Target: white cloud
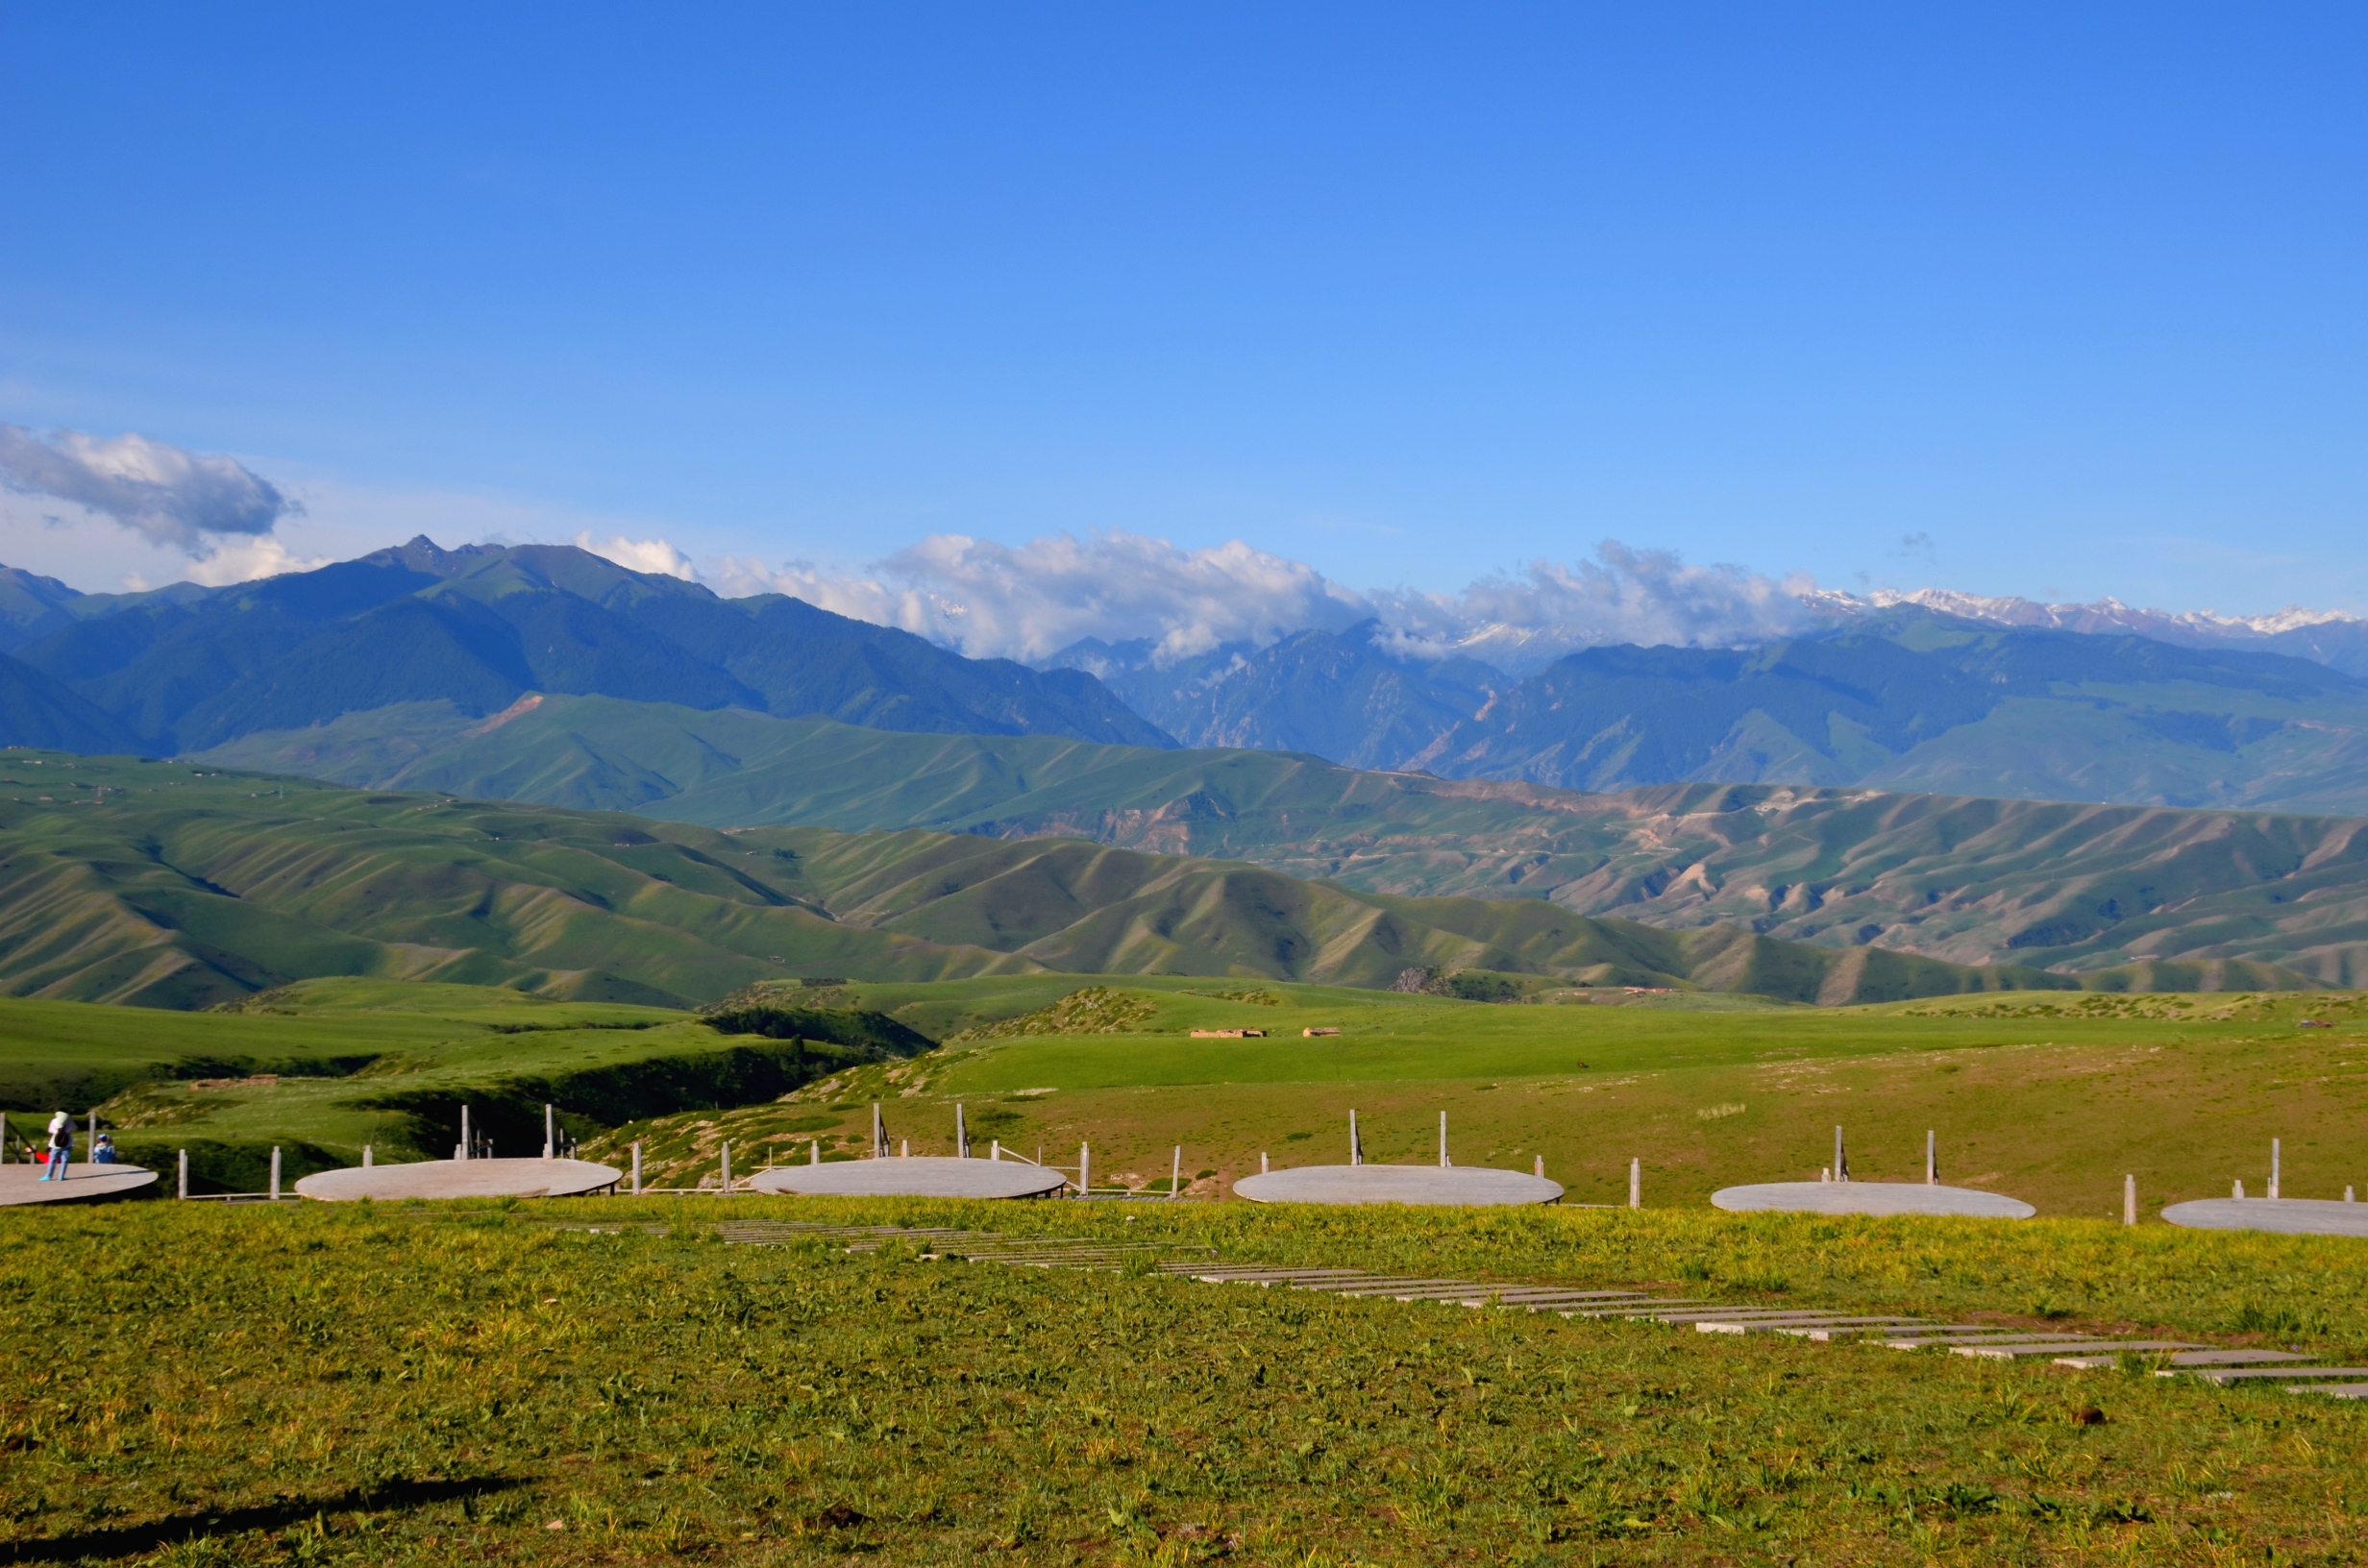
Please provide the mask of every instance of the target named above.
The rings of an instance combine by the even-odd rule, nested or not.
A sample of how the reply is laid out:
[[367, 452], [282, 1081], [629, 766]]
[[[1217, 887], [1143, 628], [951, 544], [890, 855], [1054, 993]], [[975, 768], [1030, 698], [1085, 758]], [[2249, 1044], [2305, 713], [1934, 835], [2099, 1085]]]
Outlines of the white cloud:
[[1314, 568], [1237, 542], [1187, 551], [1162, 540], [1113, 530], [1085, 537], [1051, 534], [1014, 548], [959, 535], [935, 535], [880, 561], [864, 576], [831, 575], [800, 561], [777, 570], [728, 557], [713, 573], [720, 593], [783, 592], [849, 617], [901, 627], [974, 655], [1040, 660], [1088, 636], [1115, 643], [1147, 638], [1161, 663], [1238, 641], [1263, 646], [1309, 626], [1334, 630], [1375, 617], [1399, 653], [1428, 659], [1462, 651], [1522, 674], [1580, 647], [1617, 642], [1741, 647], [1810, 628], [1814, 619], [1797, 596], [1814, 586], [1805, 578], [1778, 579], [1734, 567], [1688, 565], [1672, 552], [1634, 550], [1613, 540], [1579, 564], [1535, 561], [1517, 576], [1483, 578], [1455, 593], [1358, 592], [1331, 581]]
[[185, 572], [185, 579], [207, 586], [219, 586], [295, 572], [309, 572], [333, 564], [332, 556], [304, 557], [296, 554], [278, 537], [265, 536], [214, 542], [211, 550], [190, 561]]
[[1233, 542], [1209, 549], [1184, 550], [1163, 540], [1110, 529], [1086, 536], [1048, 535], [1013, 547], [959, 535], [933, 535], [876, 563], [871, 576], [832, 576], [800, 561], [774, 572], [743, 560], [726, 560], [718, 574], [721, 592], [786, 592], [841, 614], [910, 630], [975, 655], [1038, 660], [1088, 636], [1114, 642], [1149, 638], [1164, 660], [1186, 656], [1233, 641], [1266, 644], [1307, 626], [1344, 627], [1369, 612], [1363, 598], [1328, 580], [1312, 567]]
[[53, 498], [111, 518], [157, 544], [178, 549], [193, 557], [211, 557], [216, 535], [267, 535], [283, 517], [302, 513], [302, 506], [233, 457], [196, 453], [130, 432], [106, 440], [70, 430], [52, 431], [46, 439], [21, 427], [0, 423], [0, 483], [23, 493]]
[[1813, 629], [1816, 618], [1800, 598], [1816, 586], [1803, 574], [1777, 578], [1734, 566], [1687, 564], [1674, 551], [1635, 549], [1610, 539], [1597, 546], [1593, 559], [1567, 564], [1539, 559], [1517, 575], [1483, 578], [1451, 595], [1398, 591], [1375, 596], [1376, 608], [1399, 652], [1419, 658], [1466, 653], [1517, 674], [1527, 674], [1579, 648], [1616, 644], [1724, 648], [1753, 646]]
[[580, 548], [635, 572], [670, 576], [686, 580], [697, 580], [699, 576], [689, 557], [664, 539], [633, 540], [621, 536], [597, 541], [588, 530], [577, 533], [574, 543]]

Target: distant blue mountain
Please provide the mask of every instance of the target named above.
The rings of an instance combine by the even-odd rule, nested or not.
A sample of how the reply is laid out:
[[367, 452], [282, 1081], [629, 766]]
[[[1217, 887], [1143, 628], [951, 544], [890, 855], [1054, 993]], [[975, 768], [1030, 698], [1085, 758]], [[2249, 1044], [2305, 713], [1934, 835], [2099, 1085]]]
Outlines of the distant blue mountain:
[[225, 588], [114, 597], [106, 606], [25, 573], [0, 584], [0, 619], [35, 634], [15, 654], [160, 752], [202, 749], [257, 730], [290, 729], [404, 701], [447, 700], [469, 714], [495, 714], [528, 692], [599, 696], [712, 709], [732, 705], [783, 717], [816, 714], [876, 728], [947, 733], [1057, 734], [1096, 742], [1161, 747], [1174, 744], [1086, 674], [964, 658], [910, 634], [841, 617], [777, 594], [728, 600], [692, 582], [633, 572], [572, 546], [476, 547], [445, 551], [424, 538], [353, 561]]

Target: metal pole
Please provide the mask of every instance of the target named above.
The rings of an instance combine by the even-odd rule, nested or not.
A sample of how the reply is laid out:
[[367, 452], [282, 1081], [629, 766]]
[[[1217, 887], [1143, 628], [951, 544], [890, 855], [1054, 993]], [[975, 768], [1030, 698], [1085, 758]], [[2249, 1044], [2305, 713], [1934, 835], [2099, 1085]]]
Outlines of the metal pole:
[[1849, 1179], [1844, 1147], [1842, 1128], [1838, 1125], [1835, 1129], [1834, 1179], [1838, 1182], [1847, 1182]]
[[1269, 1156], [1266, 1151], [1261, 1151], [1260, 1174], [1266, 1174], [1270, 1172]]
[[177, 1198], [186, 1199], [188, 1195], [188, 1163], [186, 1149], [178, 1150], [177, 1167], [178, 1171]]
[[1080, 1178], [1079, 1185], [1081, 1196], [1090, 1194], [1090, 1144], [1080, 1143]]
[[999, 1139], [991, 1141], [991, 1161], [999, 1162], [1001, 1157]]
[[374, 1168], [374, 1146], [367, 1143], [363, 1146], [361, 1164], [363, 1168]]
[[1441, 1168], [1446, 1168], [1451, 1165], [1447, 1146], [1447, 1115], [1443, 1110], [1440, 1114], [1439, 1132], [1439, 1149], [1438, 1162]]
[[1174, 1147], [1172, 1163], [1172, 1185], [1170, 1198], [1174, 1198], [1180, 1190], [1180, 1145]]
[[471, 1140], [470, 1108], [464, 1104], [461, 1108], [461, 1123], [460, 1151], [456, 1158], [464, 1161], [472, 1158], [474, 1153]]
[[956, 1102], [956, 1153], [958, 1158], [969, 1159], [969, 1143], [962, 1103]]
[[1936, 1135], [1933, 1130], [1928, 1130], [1927, 1139], [1926, 1182], [1927, 1186], [1938, 1186], [1936, 1164]]
[[899, 1158], [910, 1158], [909, 1139], [900, 1140]]
[[1632, 1159], [1630, 1174], [1629, 1192], [1629, 1206], [1633, 1211], [1641, 1208], [1640, 1159]]
[[[2272, 1161], [2267, 1196], [2271, 1199], [2278, 1199], [2281, 1195], [2282, 1139], [2272, 1139]], [[95, 1128], [95, 1113], [93, 1113], [93, 1123]]]
[[1537, 1155], [1534, 1161], [1534, 1175], [1542, 1180], [1544, 1175], [1544, 1163], [1542, 1155]]
[[721, 1147], [721, 1176], [723, 1192], [727, 1195], [731, 1194], [732, 1187], [728, 1140], [723, 1140]]
[[546, 1127], [546, 1139], [543, 1157], [547, 1160], [554, 1158], [557, 1152], [557, 1138], [554, 1107], [547, 1101], [544, 1105]]
[[819, 1143], [819, 1139], [813, 1139], [810, 1144], [809, 1165], [818, 1166], [821, 1163]]
[[876, 1101], [873, 1108], [873, 1158], [885, 1158], [887, 1154], [887, 1141], [879, 1104]]
[[282, 1152], [279, 1146], [274, 1145], [271, 1152], [269, 1186], [269, 1196], [274, 1201], [278, 1201], [282, 1194]]
[[642, 1164], [642, 1144], [637, 1140], [631, 1144], [631, 1190], [634, 1197], [641, 1195], [643, 1183]]
[[2241, 1179], [2235, 1179], [2232, 1184], [2232, 1198], [2240, 1200], [2245, 1197], [2244, 1185]]
[[1358, 1132], [1357, 1112], [1351, 1108], [1349, 1115], [1350, 1164], [1362, 1165], [1361, 1142]]
[[2134, 1226], [2137, 1222], [2137, 1191], [2134, 1173], [2125, 1176], [2123, 1211], [2123, 1221], [2126, 1226]]

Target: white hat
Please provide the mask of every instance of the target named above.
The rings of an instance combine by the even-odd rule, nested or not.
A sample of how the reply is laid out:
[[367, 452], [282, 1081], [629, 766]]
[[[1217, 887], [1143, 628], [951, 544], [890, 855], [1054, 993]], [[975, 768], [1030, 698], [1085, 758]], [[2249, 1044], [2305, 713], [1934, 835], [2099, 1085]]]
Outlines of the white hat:
[[49, 1124], [49, 1130], [54, 1132], [69, 1124], [71, 1119], [67, 1114], [62, 1110], [55, 1113]]

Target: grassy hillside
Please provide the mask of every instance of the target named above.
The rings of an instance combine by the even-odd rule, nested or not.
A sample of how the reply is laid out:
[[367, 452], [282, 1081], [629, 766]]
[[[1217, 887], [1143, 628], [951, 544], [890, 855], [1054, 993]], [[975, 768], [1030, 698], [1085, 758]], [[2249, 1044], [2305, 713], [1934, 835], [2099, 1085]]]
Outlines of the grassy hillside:
[[1830, 1003], [2074, 982], [2030, 969], [1961, 968], [1877, 949], [1804, 947], [1724, 928], [1683, 933], [1579, 917], [1542, 900], [1393, 899], [1241, 864], [1148, 855], [1066, 839], [1005, 840], [941, 833], [853, 834], [780, 826], [726, 833], [687, 823], [416, 794], [373, 793], [189, 766], [14, 750], [0, 761], [0, 988], [18, 995], [201, 1007], [304, 977], [347, 975], [505, 985], [555, 996], [684, 1006], [762, 979], [822, 973], [885, 981], [1027, 971], [1233, 975], [1384, 987], [1418, 968], [1512, 970], [1576, 982], [1747, 990]]
[[[1276, 986], [1222, 996], [1115, 979], [1114, 1031], [1053, 1033], [1042, 981], [969, 981], [933, 989], [971, 998], [964, 1015], [939, 1010], [930, 1019], [952, 1042], [914, 1062], [834, 1074], [778, 1103], [711, 1116], [654, 1118], [618, 1130], [602, 1148], [641, 1138], [652, 1158], [686, 1180], [714, 1174], [718, 1140], [782, 1160], [802, 1157], [810, 1141], [851, 1155], [868, 1135], [870, 1103], [885, 1099], [892, 1133], [924, 1153], [950, 1153], [955, 1101], [963, 1102], [973, 1136], [1073, 1164], [1080, 1141], [1093, 1143], [1097, 1181], [1164, 1191], [1175, 1145], [1195, 1196], [1219, 1196], [1265, 1155], [1293, 1166], [1344, 1160], [1347, 1112], [1358, 1110], [1369, 1159], [1421, 1164], [1433, 1158], [1443, 1110], [1458, 1163], [1526, 1168], [1540, 1156], [1576, 1202], [1624, 1203], [1629, 1160], [1643, 1160], [1648, 1203], [1693, 1207], [1721, 1185], [1814, 1177], [1831, 1159], [1833, 1126], [1847, 1127], [1853, 1173], [1865, 1180], [1921, 1180], [1925, 1130], [1936, 1131], [1943, 1179], [2013, 1194], [2060, 1216], [2118, 1216], [2123, 1175], [2136, 1175], [2145, 1211], [2266, 1180], [2270, 1139], [2283, 1139], [2286, 1194], [2333, 1198], [2368, 1183], [2358, 1131], [2368, 1114], [2368, 999], [2361, 996], [2018, 994], [1852, 1008], [1737, 1007], [1727, 997], [1545, 995], [1535, 1005], [1501, 1006]], [[857, 989], [869, 1006], [924, 1006], [909, 991]], [[1191, 1028], [1265, 1028], [1264, 1040], [1189, 1040]], [[1034, 1015], [1025, 1034], [977, 1031], [978, 1020]]]
[[2173, 989], [2261, 986], [2260, 965], [2282, 965], [2331, 986], [2368, 981], [2368, 822], [2362, 820], [1760, 786], [1671, 786], [1609, 795], [1353, 770], [1285, 752], [1103, 747], [1053, 737], [908, 736], [812, 720], [552, 696], [490, 727], [443, 708], [390, 709], [239, 743], [210, 754], [223, 764], [278, 769], [370, 787], [405, 786], [649, 814], [716, 826], [796, 822], [855, 831], [918, 826], [1008, 838], [1056, 834], [1163, 853], [1236, 859], [1372, 894], [1545, 898], [1579, 915], [1611, 916], [1684, 930], [1725, 922], [1784, 940], [1904, 951], [1963, 964], [2012, 963], [2082, 972], [2154, 965], [2140, 983]]
[[[531, 1563], [1885, 1563], [2342, 1561], [2353, 1555], [2368, 1418], [2337, 1402], [2173, 1380], [1665, 1329], [1199, 1284], [1147, 1275], [923, 1261], [905, 1244], [858, 1255], [815, 1240], [765, 1250], [717, 1244], [718, 1200], [623, 1200], [459, 1211], [147, 1205], [29, 1217], [0, 1270], [0, 1352], [23, 1371], [0, 1415], [0, 1551], [21, 1561]], [[2218, 1337], [2271, 1311], [2297, 1342], [2336, 1357], [2362, 1344], [2360, 1251], [2322, 1239], [2134, 1233], [2086, 1223], [1792, 1222], [1783, 1217], [1560, 1213], [1298, 1216], [1236, 1207], [733, 1202], [731, 1216], [967, 1227], [1217, 1247], [1228, 1258], [1689, 1289], [1866, 1311], [1978, 1311], [2000, 1322], [2159, 1328]], [[2088, 1284], [2080, 1317], [2040, 1318], [2070, 1278]]]

